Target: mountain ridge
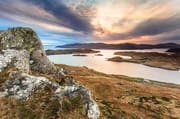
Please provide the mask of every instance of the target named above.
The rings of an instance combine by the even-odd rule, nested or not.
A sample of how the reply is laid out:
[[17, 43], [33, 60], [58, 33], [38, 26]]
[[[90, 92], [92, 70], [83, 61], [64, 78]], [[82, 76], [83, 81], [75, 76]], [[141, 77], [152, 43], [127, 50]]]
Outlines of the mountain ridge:
[[76, 43], [72, 44], [69, 44], [56, 46], [56, 47], [61, 48], [82, 48], [97, 49], [113, 49], [122, 50], [126, 50], [131, 49], [129, 50], [135, 49], [133, 50], [138, 49], [151, 49], [166, 48], [180, 48], [180, 44], [173, 43], [169, 43], [153, 44], [155, 45], [151, 44], [138, 44], [130, 43], [114, 44], [98, 43]]

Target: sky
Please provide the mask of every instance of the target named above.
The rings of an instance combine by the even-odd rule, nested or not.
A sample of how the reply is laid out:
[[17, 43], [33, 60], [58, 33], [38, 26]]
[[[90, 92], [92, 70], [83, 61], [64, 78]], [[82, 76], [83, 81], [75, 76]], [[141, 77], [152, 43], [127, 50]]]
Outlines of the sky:
[[150, 44], [165, 43], [172, 42], [180, 44], [180, 0], [0, 0], [0, 29], [5, 30], [11, 27], [23, 26], [24, 27], [30, 27], [37, 32], [44, 45], [59, 45], [75, 43], [88, 43], [93, 42], [116, 43], [137, 43]]

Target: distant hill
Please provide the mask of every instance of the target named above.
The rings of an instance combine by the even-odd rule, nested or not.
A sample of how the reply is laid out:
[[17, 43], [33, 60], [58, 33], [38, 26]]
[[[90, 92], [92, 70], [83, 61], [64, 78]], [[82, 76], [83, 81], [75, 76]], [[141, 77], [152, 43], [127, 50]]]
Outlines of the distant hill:
[[97, 43], [76, 43], [74, 44], [70, 44], [58, 46], [56, 47], [63, 48], [81, 48], [96, 49], [113, 49], [126, 50], [131, 49], [129, 50], [136, 49], [148, 49], [163, 48], [180, 48], [180, 44], [172, 43], [157, 44], [153, 45], [149, 44], [137, 44], [129, 43], [117, 44], [113, 44]]

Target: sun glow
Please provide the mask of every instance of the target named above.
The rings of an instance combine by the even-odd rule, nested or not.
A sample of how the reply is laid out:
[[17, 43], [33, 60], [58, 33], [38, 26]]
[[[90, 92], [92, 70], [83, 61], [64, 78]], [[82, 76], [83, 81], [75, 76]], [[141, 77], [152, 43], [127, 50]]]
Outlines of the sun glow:
[[[163, 6], [157, 2], [158, 3], [153, 6], [152, 7], [153, 2], [150, 1], [145, 4], [137, 6], [138, 5], [133, 4], [130, 2], [125, 1], [121, 2], [117, 0], [114, 0], [114, 2], [110, 2], [106, 1], [106, 2], [100, 4], [99, 7], [97, 4], [97, 12], [95, 17], [91, 20], [91, 24], [92, 24], [95, 30], [93, 32], [94, 35], [101, 38], [102, 39], [106, 39], [113, 34], [125, 34], [129, 32], [135, 28], [138, 24], [146, 20], [151, 19], [162, 19], [168, 17], [173, 13], [172, 3], [169, 1], [170, 2], [165, 2]], [[128, 42], [129, 41], [136, 42], [140, 42], [144, 40], [147, 41], [149, 37], [145, 36], [141, 36], [141, 38], [138, 37], [134, 38], [126, 38]], [[125, 42], [120, 40], [122, 40], [123, 39], [116, 40], [114, 39], [110, 40], [113, 42]], [[110, 42], [111, 41], [106, 41], [106, 42]], [[163, 14], [166, 13], [168, 14]], [[138, 10], [137, 8], [138, 6]]]

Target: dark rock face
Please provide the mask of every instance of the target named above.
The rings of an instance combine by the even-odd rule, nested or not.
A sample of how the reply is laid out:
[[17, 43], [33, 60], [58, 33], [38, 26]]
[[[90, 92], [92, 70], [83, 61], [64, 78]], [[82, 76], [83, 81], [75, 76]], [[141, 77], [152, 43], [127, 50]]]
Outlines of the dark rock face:
[[179, 53], [180, 53], [180, 48], [170, 48], [172, 49], [168, 49], [166, 52]]
[[56, 71], [56, 70], [55, 66], [51, 63], [47, 57], [42, 45], [42, 44], [37, 35], [32, 29], [28, 28], [16, 27], [18, 28], [13, 28], [6, 30], [8, 31], [0, 32], [0, 47], [1, 51], [3, 48], [4, 50], [9, 49], [23, 50], [27, 50], [29, 52], [30, 56], [30, 68], [33, 70], [44, 73], [52, 73]]

